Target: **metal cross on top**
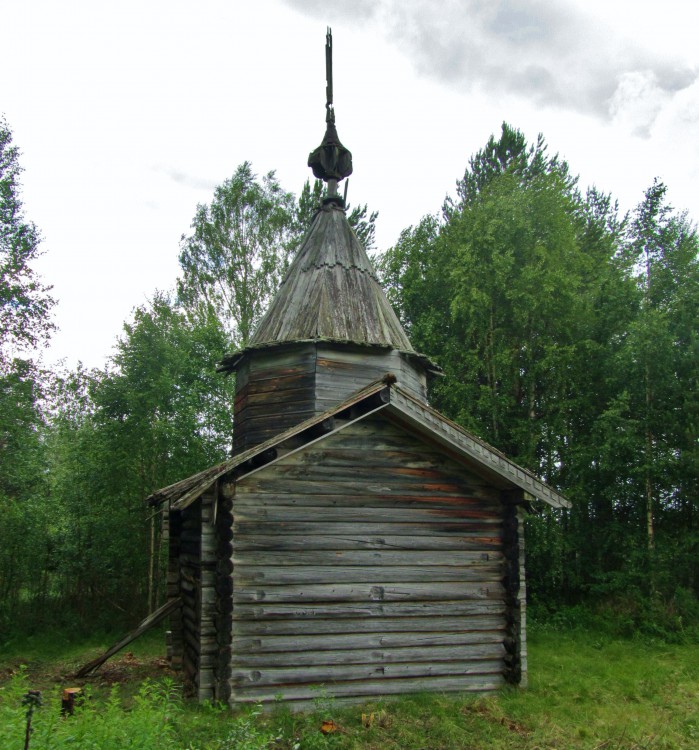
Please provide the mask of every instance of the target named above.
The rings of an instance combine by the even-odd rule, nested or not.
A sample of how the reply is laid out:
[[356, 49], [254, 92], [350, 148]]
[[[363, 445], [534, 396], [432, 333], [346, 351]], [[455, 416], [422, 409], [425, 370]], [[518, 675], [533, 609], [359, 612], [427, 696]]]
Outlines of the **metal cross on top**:
[[326, 66], [326, 123], [330, 122], [334, 123], [335, 119], [333, 104], [333, 90], [332, 67], [332, 34], [329, 26], [326, 33], [326, 44], [325, 48]]
[[333, 103], [332, 60], [332, 37], [331, 28], [327, 28], [325, 52], [326, 58], [326, 131], [320, 146], [309, 155], [308, 166], [312, 168], [314, 176], [328, 183], [328, 197], [336, 197], [337, 183], [352, 173], [352, 156], [350, 151], [342, 145], [339, 139], [335, 125], [335, 115]]

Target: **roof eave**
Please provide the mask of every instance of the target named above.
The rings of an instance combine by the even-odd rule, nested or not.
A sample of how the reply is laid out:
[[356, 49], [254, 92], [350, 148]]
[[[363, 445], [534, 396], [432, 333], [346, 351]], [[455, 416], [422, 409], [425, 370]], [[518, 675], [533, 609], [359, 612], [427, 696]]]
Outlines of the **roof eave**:
[[508, 486], [518, 487], [533, 498], [542, 501], [555, 508], [571, 508], [570, 501], [537, 477], [533, 473], [517, 464], [492, 446], [481, 440], [399, 387], [392, 387], [390, 396], [389, 414], [448, 449], [452, 455], [460, 456], [478, 467], [483, 473], [492, 477], [497, 477]]
[[[441, 446], [457, 460], [461, 460], [492, 479], [503, 488], [516, 487], [522, 489], [524, 500], [534, 499], [542, 501], [555, 508], [570, 508], [572, 503], [529, 471], [518, 465], [496, 449], [462, 428], [396, 385], [394, 376], [388, 374], [383, 378], [373, 382], [336, 406], [293, 427], [263, 443], [222, 463], [152, 494], [148, 499], [151, 504], [158, 505], [166, 501], [171, 502], [171, 509], [182, 510], [197, 499], [220, 479], [260, 455], [309, 430], [328, 419], [385, 391], [384, 402], [322, 436], [308, 441], [293, 451], [299, 450], [338, 431], [350, 423], [360, 421], [370, 414], [385, 410], [387, 416]], [[276, 461], [271, 460], [264, 466], [269, 466]]]
[[325, 344], [341, 347], [355, 347], [387, 351], [394, 349], [408, 359], [420, 362], [425, 368], [428, 373], [434, 376], [443, 376], [443, 371], [441, 367], [430, 359], [427, 355], [412, 350], [398, 349], [389, 344], [364, 342], [323, 337], [281, 341], [264, 342], [248, 346], [237, 351], [226, 354], [222, 360], [217, 366], [217, 371], [228, 374], [234, 372], [248, 355], [260, 351], [276, 349], [283, 349], [306, 344]]

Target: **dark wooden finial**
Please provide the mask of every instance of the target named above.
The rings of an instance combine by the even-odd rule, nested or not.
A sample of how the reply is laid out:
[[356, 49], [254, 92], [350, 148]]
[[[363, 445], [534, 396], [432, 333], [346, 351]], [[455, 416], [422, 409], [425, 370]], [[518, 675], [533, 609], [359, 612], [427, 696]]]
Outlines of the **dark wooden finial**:
[[[342, 145], [339, 139], [335, 125], [335, 115], [333, 103], [332, 60], [332, 39], [331, 28], [327, 28], [325, 52], [326, 58], [326, 132], [321, 144], [309, 156], [308, 165], [312, 170], [315, 177], [323, 180], [329, 184], [328, 192], [330, 197], [336, 196], [337, 183], [352, 173], [352, 156], [350, 151]], [[338, 202], [342, 200], [338, 197]]]

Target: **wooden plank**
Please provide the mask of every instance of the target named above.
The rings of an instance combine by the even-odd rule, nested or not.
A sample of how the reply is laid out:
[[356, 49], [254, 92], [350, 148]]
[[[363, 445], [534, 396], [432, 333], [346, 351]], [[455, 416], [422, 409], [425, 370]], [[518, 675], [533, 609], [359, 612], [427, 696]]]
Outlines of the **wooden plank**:
[[481, 478], [467, 472], [454, 461], [443, 453], [424, 451], [421, 446], [406, 446], [396, 441], [391, 445], [380, 446], [368, 436], [363, 436], [364, 445], [357, 439], [344, 438], [344, 431], [325, 442], [313, 446], [307, 450], [284, 459], [283, 465], [331, 466], [340, 470], [358, 466], [364, 469], [373, 469], [397, 470], [404, 468], [440, 471], [448, 475], [455, 475], [460, 482], [478, 488], [495, 502], [498, 498], [498, 492]]
[[[442, 677], [423, 677], [403, 679], [383, 679], [332, 684], [332, 694], [340, 701], [348, 697], [352, 703], [372, 698], [429, 692], [449, 692], [464, 693], [468, 692], [485, 693], [500, 689], [504, 684], [504, 679], [498, 674], [487, 675], [469, 675]], [[275, 687], [247, 688], [234, 687], [231, 694], [231, 700], [235, 703], [253, 702], [274, 703], [280, 699], [286, 702], [293, 701], [290, 705], [294, 710], [313, 709], [319, 695], [325, 686], [320, 685], [308, 686], [279, 686], [275, 691]]]
[[321, 602], [332, 601], [355, 602], [382, 601], [424, 601], [449, 599], [456, 600], [500, 599], [504, 596], [502, 583], [491, 581], [460, 583], [429, 583], [391, 584], [379, 580], [374, 585], [366, 584], [323, 584], [299, 586], [287, 585], [244, 586], [234, 583], [233, 603], [266, 602]]
[[343, 482], [335, 472], [319, 470], [315, 472], [307, 471], [298, 467], [279, 467], [279, 463], [274, 466], [241, 478], [238, 482], [238, 492], [252, 492], [282, 495], [286, 492], [294, 494], [324, 494], [357, 495], [358, 485], [367, 496], [378, 495], [393, 496], [425, 494], [435, 497], [468, 497], [470, 486], [453, 481], [442, 481], [393, 475], [388, 472], [379, 475], [365, 474], [358, 469], [353, 477], [346, 477]]
[[[441, 676], [498, 675], [502, 672], [503, 664], [500, 658], [489, 658], [481, 660], [472, 660], [468, 662], [404, 663], [394, 663], [359, 665], [306, 665], [301, 668], [285, 667], [271, 667], [250, 670], [233, 665], [231, 675], [231, 684], [237, 687], [250, 687], [279, 686], [280, 691], [284, 685], [303, 684], [331, 683], [372, 680], [379, 678], [389, 680], [398, 678], [415, 677], [423, 678]], [[335, 692], [336, 685], [332, 685]]]
[[303, 522], [322, 524], [336, 522], [339, 516], [344, 524], [352, 522], [377, 523], [390, 523], [400, 520], [401, 524], [423, 525], [428, 532], [431, 524], [445, 524], [468, 525], [472, 523], [500, 525], [502, 520], [497, 514], [487, 509], [481, 510], [474, 506], [462, 507], [408, 507], [404, 508], [388, 507], [345, 507], [339, 514], [337, 509], [332, 507], [266, 506], [236, 505], [234, 511], [236, 523], [252, 522], [265, 522], [289, 524]]
[[266, 381], [268, 388], [251, 388], [244, 394], [240, 394], [236, 399], [236, 404], [239, 408], [278, 405], [301, 402], [310, 404], [313, 409], [315, 405], [313, 391], [313, 375], [292, 383], [285, 383], [278, 380], [272, 381]]
[[315, 638], [333, 634], [356, 634], [367, 633], [383, 636], [389, 633], [401, 633], [408, 637], [422, 632], [433, 633], [441, 629], [447, 632], [475, 633], [486, 631], [502, 632], [505, 626], [503, 603], [482, 601], [476, 604], [455, 602], [456, 607], [484, 610], [483, 614], [468, 614], [461, 617], [451, 616], [451, 610], [446, 605], [439, 615], [435, 607], [433, 616], [382, 616], [376, 613], [362, 617], [346, 615], [347, 605], [334, 619], [328, 619], [332, 613], [325, 612], [315, 617], [307, 614], [296, 619], [264, 616], [268, 610], [257, 606], [248, 606], [246, 614], [239, 612], [240, 618], [232, 620], [232, 632], [235, 637], [287, 636], [300, 634]]
[[423, 566], [359, 566], [339, 565], [331, 566], [290, 564], [277, 566], [249, 566], [240, 564], [235, 567], [235, 586], [325, 583], [373, 583], [380, 580], [387, 584], [413, 582], [422, 583], [486, 581], [499, 582], [503, 574], [503, 564], [495, 563], [475, 562], [467, 566], [439, 566], [435, 565]]
[[268, 536], [280, 531], [292, 535], [319, 535], [327, 539], [334, 537], [350, 538], [360, 536], [419, 536], [423, 537], [448, 536], [456, 538], [474, 536], [485, 536], [495, 538], [500, 534], [501, 525], [485, 520], [466, 523], [451, 520], [447, 518], [430, 524], [420, 523], [350, 523], [340, 522], [334, 523], [292, 522], [288, 523], [270, 522], [235, 522], [233, 527], [234, 533], [234, 547], [236, 543], [235, 536]]
[[[268, 401], [252, 404], [248, 402], [244, 407], [245, 416], [248, 420], [253, 421], [258, 419], [263, 420], [268, 420], [274, 417], [278, 417], [286, 422], [290, 421], [299, 415], [303, 416], [290, 423], [295, 424], [304, 420], [311, 416], [315, 413], [315, 403], [309, 399], [279, 400]], [[282, 432], [277, 422], [275, 426], [278, 432]]]
[[[293, 562], [295, 566], [337, 565], [348, 566], [433, 566], [477, 567], [485, 563], [502, 563], [504, 556], [500, 550], [495, 551], [440, 549], [425, 550], [412, 548], [395, 550], [378, 549], [374, 550], [364, 549], [335, 550], [301, 548], [293, 554]], [[240, 551], [236, 548], [233, 555], [233, 565], [264, 566], [287, 566], [290, 559], [288, 552], [267, 550], [263, 551], [251, 550]]]
[[337, 508], [357, 507], [392, 508], [398, 512], [403, 508], [433, 508], [440, 509], [477, 507], [489, 509], [494, 514], [500, 514], [499, 505], [489, 506], [482, 498], [472, 495], [441, 495], [437, 497], [421, 494], [402, 494], [397, 496], [393, 493], [385, 496], [367, 495], [361, 494], [359, 487], [354, 493], [326, 495], [318, 493], [310, 494], [296, 494], [292, 493], [274, 494], [256, 492], [242, 486], [235, 496], [235, 510], [251, 507], [297, 507], [314, 508], [318, 507]]
[[[483, 631], [439, 631], [368, 633], [350, 633], [328, 634], [319, 639], [317, 634], [310, 635], [300, 634], [289, 636], [234, 636], [232, 643], [236, 662], [245, 655], [284, 652], [300, 654], [304, 652], [311, 652], [315, 659], [321, 661], [325, 658], [324, 652], [338, 650], [397, 649], [404, 648], [466, 646], [477, 644], [497, 644], [502, 647], [503, 629]], [[431, 624], [434, 629], [442, 624], [433, 620]], [[412, 657], [404, 661], [422, 660]]]
[[261, 377], [259, 372], [252, 380], [248, 380], [245, 386], [236, 391], [236, 403], [240, 395], [254, 396], [266, 394], [283, 393], [293, 391], [305, 391], [313, 388], [315, 384], [315, 372], [307, 368], [303, 368], [295, 372], [275, 377], [269, 372], [269, 377]]
[[384, 601], [342, 602], [258, 602], [253, 604], [239, 603], [233, 611], [234, 620], [242, 619], [257, 620], [279, 619], [374, 618], [384, 617], [388, 618], [437, 617], [461, 616], [468, 617], [474, 615], [498, 613], [504, 610], [504, 601], [496, 599], [462, 600], [405, 601], [397, 602]]
[[355, 525], [341, 533], [336, 530], [332, 536], [325, 534], [303, 534], [295, 533], [284, 527], [282, 534], [278, 525], [268, 525], [264, 532], [253, 535], [245, 535], [246, 529], [236, 529], [233, 541], [234, 555], [239, 555], [248, 550], [287, 551], [298, 551], [312, 549], [334, 551], [340, 554], [344, 551], [355, 550], [434, 550], [447, 551], [498, 552], [502, 549], [501, 530], [495, 527], [489, 527], [487, 531], [461, 528], [458, 532], [445, 535], [417, 535], [406, 530], [404, 534], [388, 534], [379, 532], [375, 535], [357, 533]]
[[169, 601], [146, 617], [135, 629], [108, 649], [105, 653], [81, 667], [75, 674], [76, 677], [84, 677], [93, 672], [97, 669], [112, 656], [141, 635], [180, 607], [182, 603], [180, 599], [175, 599]]
[[250, 379], [254, 375], [260, 375], [265, 372], [277, 373], [281, 371], [285, 373], [307, 369], [311, 367], [315, 369], [316, 351], [314, 343], [303, 344], [284, 350], [275, 348], [268, 351], [258, 350], [248, 360], [248, 369]]
[[487, 660], [494, 660], [501, 669], [505, 650], [502, 642], [483, 644], [410, 647], [402, 648], [338, 649], [326, 651], [296, 651], [277, 653], [234, 652], [232, 665], [234, 673], [238, 670], [253, 669], [264, 671], [272, 666], [276, 668], [306, 667], [310, 673], [315, 667], [377, 665], [381, 668], [390, 665], [409, 663], [413, 665], [422, 664], [428, 675], [436, 665], [456, 662], [460, 665]]

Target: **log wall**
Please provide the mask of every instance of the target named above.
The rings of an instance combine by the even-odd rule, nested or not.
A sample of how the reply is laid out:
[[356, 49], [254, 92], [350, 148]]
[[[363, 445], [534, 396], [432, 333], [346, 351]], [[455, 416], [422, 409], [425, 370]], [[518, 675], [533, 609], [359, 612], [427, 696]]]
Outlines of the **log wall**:
[[[199, 623], [200, 617], [201, 533], [201, 503], [197, 501], [179, 514], [179, 539], [178, 576], [180, 596], [182, 600], [181, 615], [182, 663], [185, 681], [191, 690], [196, 690], [199, 663], [200, 645], [199, 641], [200, 633]], [[173, 536], [174, 524], [171, 524], [171, 539]]]
[[[167, 578], [167, 597], [169, 601], [181, 596], [180, 583], [180, 556], [182, 525], [182, 515], [177, 512], [168, 511], [168, 546], [169, 552]], [[182, 608], [178, 608], [170, 619], [170, 629], [167, 635], [167, 650], [168, 660], [171, 668], [178, 671], [183, 668], [184, 648], [184, 629]]]
[[236, 394], [234, 408], [233, 454], [237, 454], [269, 439], [315, 414], [315, 398], [314, 393], [316, 352], [314, 344], [306, 344], [283, 351], [274, 349], [251, 352], [241, 364], [236, 372]]
[[396, 376], [399, 385], [413, 394], [423, 401], [427, 401], [427, 383], [424, 368], [407, 358], [396, 350], [374, 350], [363, 347], [335, 346], [319, 343], [317, 349], [315, 393], [316, 397], [316, 412], [320, 413], [335, 406], [356, 391], [390, 372]]
[[487, 691], [502, 686], [508, 673], [506, 639], [511, 632], [512, 587], [507, 588], [502, 493], [448, 458], [440, 449], [428, 446], [377, 416], [357, 423], [238, 481], [233, 502], [233, 608], [230, 688], [232, 702], [272, 701], [279, 695], [300, 705], [314, 697], [317, 684], [342, 700], [420, 691]]
[[[216, 493], [210, 492], [181, 512], [171, 512], [169, 521], [170, 531], [169, 539], [170, 557], [168, 572], [168, 599], [181, 597], [182, 606], [171, 619], [168, 649], [171, 667], [184, 671], [184, 678], [189, 690], [202, 701], [219, 697], [217, 687], [220, 676], [220, 656], [222, 649], [230, 645], [229, 622], [223, 633], [223, 639], [219, 639], [218, 616], [221, 599], [217, 585], [217, 562], [218, 542], [217, 527], [214, 521]], [[224, 672], [226, 682], [229, 674], [227, 668]], [[222, 691], [226, 699], [229, 691]]]
[[237, 454], [276, 436], [285, 430], [315, 415], [335, 406], [353, 393], [389, 372], [393, 372], [401, 385], [422, 400], [426, 400], [426, 377], [423, 366], [395, 350], [321, 343], [305, 343], [282, 349], [273, 348], [250, 352], [237, 369], [234, 414], [233, 454]]

